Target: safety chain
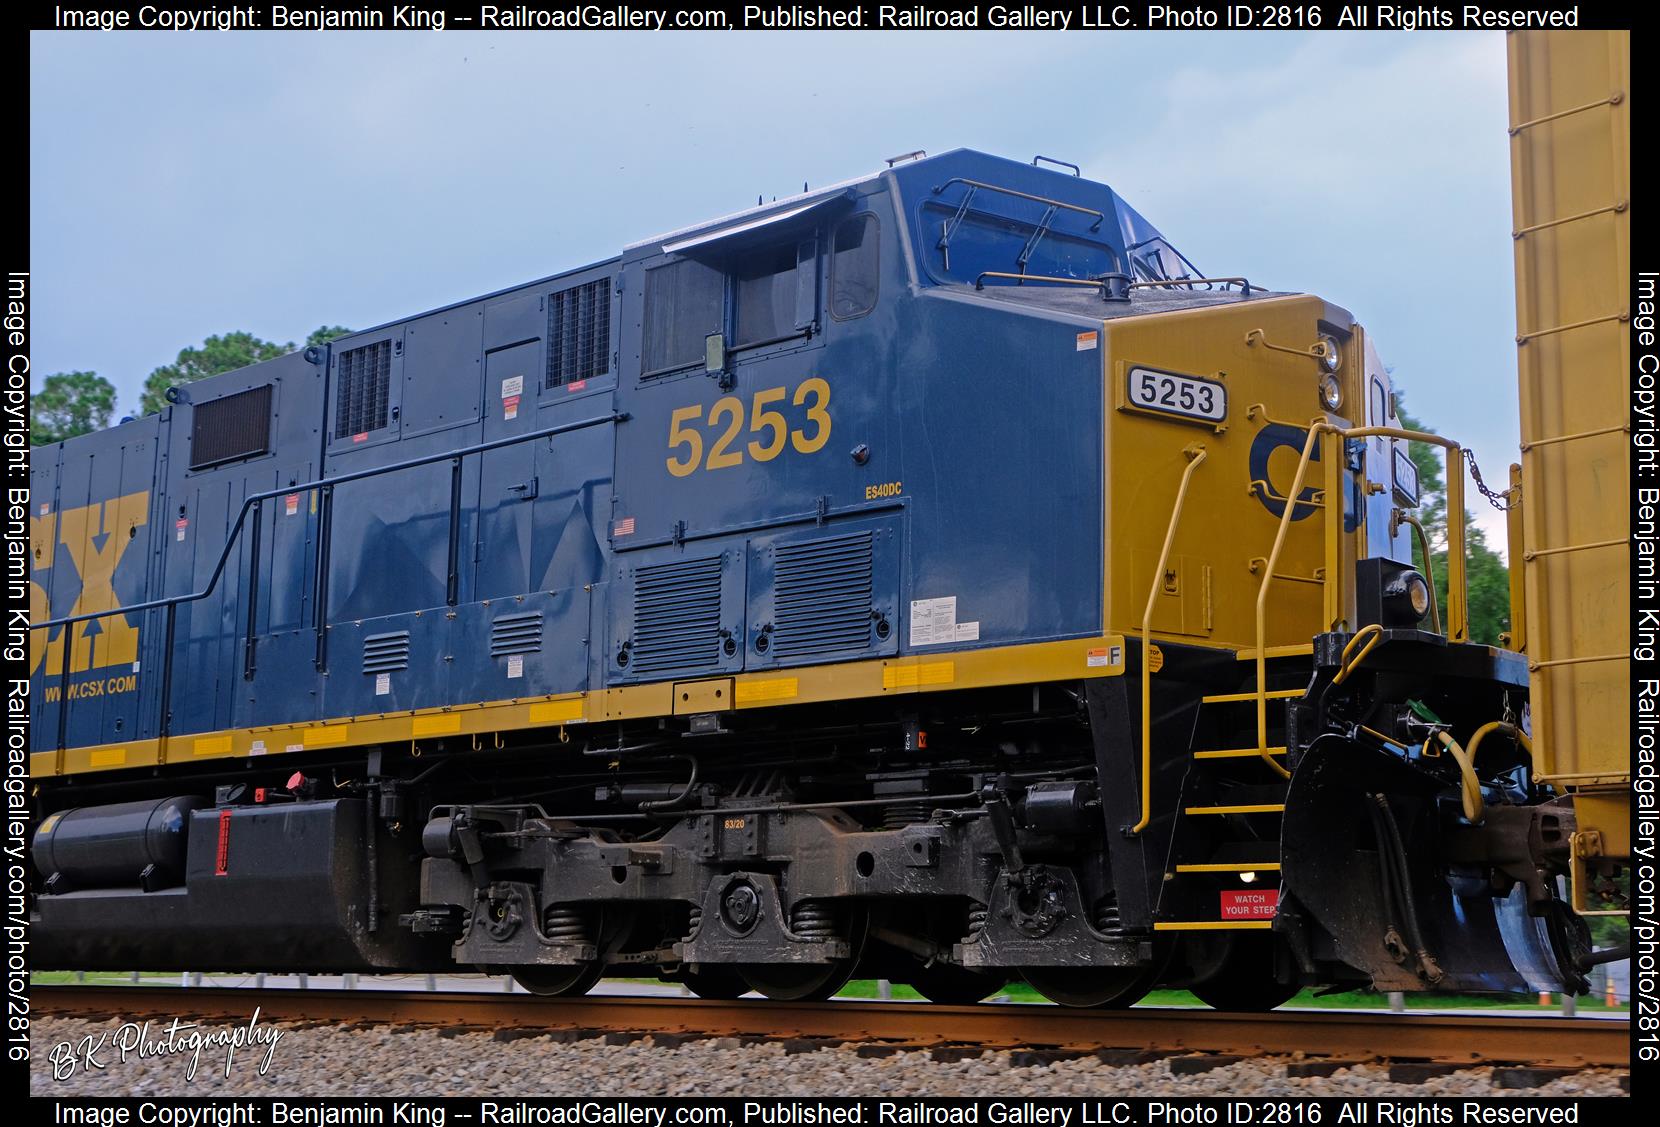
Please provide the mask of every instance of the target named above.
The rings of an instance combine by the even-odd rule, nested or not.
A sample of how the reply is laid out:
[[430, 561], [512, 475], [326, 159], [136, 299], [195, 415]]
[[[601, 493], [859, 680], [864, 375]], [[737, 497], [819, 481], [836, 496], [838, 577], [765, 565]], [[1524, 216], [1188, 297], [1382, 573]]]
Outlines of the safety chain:
[[1508, 490], [1497, 493], [1485, 484], [1472, 449], [1465, 448], [1463, 452], [1478, 490], [1484, 495], [1496, 510], [1508, 511], [1514, 502]]

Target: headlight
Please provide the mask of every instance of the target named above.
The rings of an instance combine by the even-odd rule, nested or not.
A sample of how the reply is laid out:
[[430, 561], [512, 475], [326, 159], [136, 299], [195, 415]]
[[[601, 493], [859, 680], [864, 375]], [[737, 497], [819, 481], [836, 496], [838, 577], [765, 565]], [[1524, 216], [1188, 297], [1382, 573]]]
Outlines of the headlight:
[[1430, 592], [1427, 581], [1420, 573], [1412, 572], [1406, 576], [1406, 596], [1413, 612], [1421, 621], [1429, 612], [1431, 601]]
[[1377, 624], [1387, 629], [1420, 630], [1431, 610], [1433, 595], [1425, 576], [1410, 565], [1380, 557], [1370, 557], [1356, 562], [1355, 578], [1356, 620], [1358, 625]]
[[1320, 380], [1320, 399], [1325, 408], [1331, 412], [1337, 412], [1342, 405], [1343, 401], [1341, 384], [1335, 375], [1327, 374]]
[[1321, 335], [1320, 341], [1324, 347], [1324, 354], [1321, 361], [1328, 372], [1336, 373], [1341, 366], [1341, 353], [1337, 340], [1329, 335]]

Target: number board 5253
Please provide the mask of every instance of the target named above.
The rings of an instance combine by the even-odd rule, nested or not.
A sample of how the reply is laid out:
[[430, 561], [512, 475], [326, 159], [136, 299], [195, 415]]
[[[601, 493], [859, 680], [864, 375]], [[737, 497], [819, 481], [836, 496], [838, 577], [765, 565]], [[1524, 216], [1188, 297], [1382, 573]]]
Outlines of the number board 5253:
[[1123, 405], [1129, 409], [1208, 426], [1218, 426], [1227, 419], [1227, 388], [1221, 381], [1138, 366], [1130, 366], [1127, 371]]

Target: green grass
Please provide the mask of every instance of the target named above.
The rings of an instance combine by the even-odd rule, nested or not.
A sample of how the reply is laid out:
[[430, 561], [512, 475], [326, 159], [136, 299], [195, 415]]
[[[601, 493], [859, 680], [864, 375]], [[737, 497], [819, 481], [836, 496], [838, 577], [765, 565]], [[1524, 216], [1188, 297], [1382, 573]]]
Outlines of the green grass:
[[[1486, 995], [1422, 993], [1406, 995], [1405, 1005], [1408, 1010], [1479, 1009], [1512, 1010], [1526, 1012], [1559, 1011], [1560, 995], [1553, 995], [1551, 1006], [1540, 1006], [1536, 998], [1510, 995]], [[1375, 992], [1355, 991], [1319, 996], [1312, 990], [1304, 990], [1283, 1007], [1323, 1009], [1388, 1008], [1387, 995]], [[1151, 1006], [1180, 1006], [1201, 1007], [1205, 1005], [1190, 992], [1178, 990], [1154, 990], [1140, 1004]], [[996, 996], [1016, 1002], [1040, 1002], [1044, 1000], [1036, 991], [1022, 983], [1012, 983]], [[877, 998], [878, 990], [875, 980], [854, 980], [838, 994], [848, 998]], [[1577, 1000], [1580, 1012], [1628, 1012], [1628, 1005], [1607, 1007], [1600, 996], [1587, 996]], [[917, 1000], [921, 997], [910, 987], [894, 984], [891, 997], [896, 1000]]]

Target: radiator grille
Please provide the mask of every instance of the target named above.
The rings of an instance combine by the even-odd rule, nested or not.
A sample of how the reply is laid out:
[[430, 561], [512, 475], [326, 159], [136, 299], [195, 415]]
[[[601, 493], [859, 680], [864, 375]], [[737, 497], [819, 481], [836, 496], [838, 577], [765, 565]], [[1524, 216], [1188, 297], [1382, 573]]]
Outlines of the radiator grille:
[[772, 646], [779, 658], [811, 656], [870, 647], [872, 639], [873, 563], [873, 533], [866, 531], [783, 545], [775, 547], [775, 583]]
[[388, 424], [392, 346], [391, 341], [387, 340], [345, 351], [340, 354], [337, 370], [337, 392], [335, 438], [340, 439], [384, 428]]
[[407, 630], [364, 637], [362, 672], [368, 674], [406, 670], [409, 666], [410, 648], [410, 635]]
[[722, 560], [721, 556], [641, 567], [636, 574], [630, 670], [640, 673], [693, 670], [718, 667], [722, 658], [721, 615]]
[[267, 384], [238, 393], [207, 401], [193, 406], [189, 469], [193, 470], [269, 452], [273, 385]]
[[542, 646], [543, 613], [538, 611], [501, 616], [492, 622], [490, 652], [492, 657], [539, 652]]
[[545, 387], [551, 388], [594, 378], [609, 371], [610, 278], [604, 278], [555, 293], [549, 296], [548, 369]]

